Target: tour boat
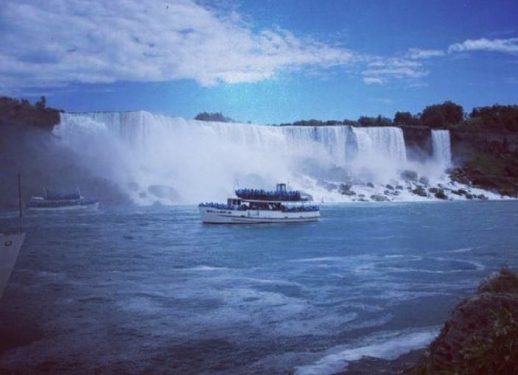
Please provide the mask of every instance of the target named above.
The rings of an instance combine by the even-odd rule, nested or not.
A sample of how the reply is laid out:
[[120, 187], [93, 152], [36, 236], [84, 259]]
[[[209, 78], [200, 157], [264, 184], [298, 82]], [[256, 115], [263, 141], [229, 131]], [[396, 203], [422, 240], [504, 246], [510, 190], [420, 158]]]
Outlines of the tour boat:
[[320, 218], [319, 206], [314, 204], [311, 197], [298, 191], [288, 191], [285, 183], [277, 184], [275, 191], [267, 191], [255, 189], [239, 189], [235, 191], [236, 197], [228, 199], [226, 204], [214, 203], [201, 203], [199, 207], [203, 223], [285, 223], [290, 223], [315, 221]]
[[27, 208], [32, 211], [54, 211], [67, 210], [90, 209], [98, 209], [98, 200], [89, 200], [80, 195], [79, 191], [72, 193], [61, 193], [53, 192], [45, 188], [45, 196], [33, 196], [27, 204]]

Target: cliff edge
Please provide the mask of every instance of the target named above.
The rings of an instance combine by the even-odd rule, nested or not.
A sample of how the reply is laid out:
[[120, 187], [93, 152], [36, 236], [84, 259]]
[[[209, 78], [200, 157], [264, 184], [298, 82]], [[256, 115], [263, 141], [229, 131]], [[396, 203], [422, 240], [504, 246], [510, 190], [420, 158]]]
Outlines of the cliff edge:
[[60, 111], [54, 108], [46, 107], [46, 101], [45, 97], [41, 97], [41, 99], [32, 106], [26, 99], [19, 100], [7, 97], [0, 97], [0, 128], [7, 127], [33, 127], [51, 131], [55, 125], [59, 124], [60, 118]]

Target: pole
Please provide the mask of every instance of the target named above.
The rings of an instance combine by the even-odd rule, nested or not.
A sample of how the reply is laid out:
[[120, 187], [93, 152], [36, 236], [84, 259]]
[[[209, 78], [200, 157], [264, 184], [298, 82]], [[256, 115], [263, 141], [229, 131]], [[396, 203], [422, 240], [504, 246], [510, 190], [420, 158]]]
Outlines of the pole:
[[18, 199], [19, 217], [19, 222], [20, 232], [22, 228], [23, 213], [22, 206], [21, 181], [21, 175], [22, 174], [18, 173]]

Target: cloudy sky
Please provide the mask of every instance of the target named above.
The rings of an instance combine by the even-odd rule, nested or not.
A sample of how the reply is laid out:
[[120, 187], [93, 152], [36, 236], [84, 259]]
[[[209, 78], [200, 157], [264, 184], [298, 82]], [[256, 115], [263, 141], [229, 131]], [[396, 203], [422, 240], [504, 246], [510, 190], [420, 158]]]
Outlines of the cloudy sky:
[[45, 95], [50, 105], [70, 111], [123, 110], [145, 110], [190, 118], [200, 111], [221, 112], [237, 120], [261, 123], [276, 123], [305, 119], [355, 119], [362, 114], [391, 116], [398, 110], [417, 112], [427, 105], [453, 99], [469, 111], [474, 106], [494, 104], [518, 104], [518, 1], [418, 0], [172, 0], [168, 1], [110, 0], [3, 0], [0, 9], [0, 94], [32, 99]]

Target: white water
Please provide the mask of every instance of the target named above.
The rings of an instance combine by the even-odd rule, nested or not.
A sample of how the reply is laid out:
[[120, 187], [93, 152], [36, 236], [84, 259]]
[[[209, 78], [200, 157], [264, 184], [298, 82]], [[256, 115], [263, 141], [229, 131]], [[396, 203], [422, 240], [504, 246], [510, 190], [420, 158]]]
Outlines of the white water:
[[359, 128], [347, 126], [313, 127], [284, 127], [229, 123], [203, 122], [141, 112], [62, 114], [61, 121], [55, 132], [66, 145], [75, 150], [92, 173], [113, 183], [130, 196], [136, 203], [149, 204], [158, 201], [162, 203], [193, 203], [201, 201], [225, 199], [237, 186], [249, 186], [269, 188], [282, 181], [288, 182], [292, 188], [304, 190], [314, 195], [316, 199], [339, 200], [341, 195], [324, 186], [326, 181], [383, 184], [398, 181], [400, 170], [422, 168], [421, 175], [428, 170], [441, 170], [449, 156], [449, 133], [442, 131], [433, 133], [434, 157], [431, 162], [434, 168], [429, 165], [417, 165], [408, 163], [402, 129], [395, 127], [379, 127]]
[[446, 169], [451, 166], [451, 149], [450, 134], [448, 130], [432, 130], [432, 139], [433, 155], [436, 162]]
[[434, 339], [437, 334], [438, 329], [435, 327], [429, 329], [420, 331], [400, 332], [394, 332], [382, 334], [365, 340], [363, 343], [357, 343], [352, 347], [336, 348], [333, 353], [327, 355], [313, 364], [296, 368], [296, 375], [331, 375], [343, 371], [347, 366], [348, 362], [359, 360], [364, 357], [371, 357], [389, 360], [393, 360], [401, 355], [416, 349], [421, 348], [427, 345]]

